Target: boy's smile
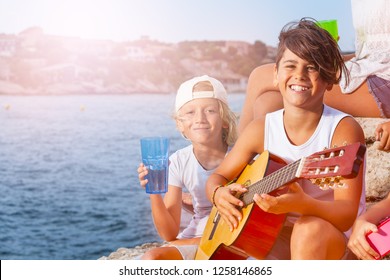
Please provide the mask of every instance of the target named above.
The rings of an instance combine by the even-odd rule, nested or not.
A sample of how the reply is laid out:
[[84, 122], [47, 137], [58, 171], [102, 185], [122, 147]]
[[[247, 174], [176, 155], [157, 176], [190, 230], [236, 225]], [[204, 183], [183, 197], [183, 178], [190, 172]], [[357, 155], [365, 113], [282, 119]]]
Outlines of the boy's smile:
[[296, 92], [304, 92], [310, 89], [309, 88], [309, 87], [298, 85], [297, 85], [293, 84], [295, 85], [290, 85], [290, 89]]

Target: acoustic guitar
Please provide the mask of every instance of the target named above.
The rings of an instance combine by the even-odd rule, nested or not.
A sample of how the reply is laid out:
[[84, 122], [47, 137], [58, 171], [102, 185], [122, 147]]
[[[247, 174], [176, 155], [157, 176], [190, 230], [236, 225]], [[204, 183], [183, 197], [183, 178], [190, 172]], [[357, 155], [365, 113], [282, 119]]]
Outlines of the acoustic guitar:
[[288, 187], [281, 187], [300, 178], [311, 180], [313, 184], [317, 185], [322, 189], [348, 187], [342, 182], [342, 178], [351, 178], [357, 175], [365, 153], [366, 147], [360, 143], [355, 143], [346, 146], [328, 149], [318, 152], [287, 165], [283, 160], [265, 151], [255, 160], [248, 164], [235, 182], [248, 187], [248, 191], [238, 197], [245, 203], [241, 209], [243, 217], [237, 228], [231, 231], [218, 212], [217, 208], [213, 207], [204, 231], [195, 259], [203, 260], [208, 259], [246, 259], [250, 256], [259, 259], [264, 259], [271, 249], [276, 240], [286, 218], [286, 214], [274, 214], [265, 212], [253, 202], [254, 193], [268, 193], [276, 197], [288, 191]]

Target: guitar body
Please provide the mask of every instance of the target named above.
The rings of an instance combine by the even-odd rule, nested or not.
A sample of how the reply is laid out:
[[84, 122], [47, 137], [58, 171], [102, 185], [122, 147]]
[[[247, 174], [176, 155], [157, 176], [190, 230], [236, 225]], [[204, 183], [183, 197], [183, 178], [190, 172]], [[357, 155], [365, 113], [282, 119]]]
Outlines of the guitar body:
[[[271, 249], [283, 225], [286, 214], [273, 214], [262, 211], [255, 203], [251, 203], [242, 208], [243, 220], [239, 222], [238, 227], [231, 232], [224, 220], [219, 215], [216, 207], [213, 207], [204, 231], [195, 259], [246, 259], [250, 256], [259, 259], [264, 259]], [[252, 163], [247, 165], [236, 182], [240, 184], [248, 186], [286, 165], [284, 161], [272, 155], [265, 151]], [[280, 188], [269, 193], [272, 195], [277, 196], [287, 191], [287, 188]]]
[[265, 151], [253, 162], [247, 165], [236, 182], [248, 187], [248, 191], [238, 196], [245, 206], [241, 208], [243, 218], [239, 223], [237, 228], [231, 231], [219, 214], [216, 207], [213, 207], [206, 225], [195, 259], [245, 259], [250, 256], [259, 259], [264, 259], [272, 248], [279, 234], [287, 214], [271, 214], [263, 211], [253, 201], [254, 193], [268, 193], [276, 197], [287, 192], [288, 188], [280, 187], [295, 181], [299, 178], [311, 180], [313, 184], [323, 189], [348, 187], [340, 181], [344, 178], [354, 178], [358, 173], [362, 162], [364, 162], [365, 146], [358, 142], [349, 145], [327, 149], [315, 153], [287, 165], [283, 160]]

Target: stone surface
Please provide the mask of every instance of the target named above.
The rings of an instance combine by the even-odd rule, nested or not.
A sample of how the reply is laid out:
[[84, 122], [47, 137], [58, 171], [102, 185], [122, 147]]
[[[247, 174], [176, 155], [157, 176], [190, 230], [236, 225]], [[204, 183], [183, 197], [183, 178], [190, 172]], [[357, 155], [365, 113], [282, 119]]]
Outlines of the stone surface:
[[112, 252], [108, 257], [104, 256], [98, 259], [101, 260], [127, 260], [134, 259], [138, 257], [144, 253], [146, 251], [152, 248], [158, 247], [162, 245], [163, 244], [159, 243], [154, 242], [152, 243], [146, 243], [139, 246], [137, 246], [133, 248], [120, 248], [116, 250], [118, 251]]
[[377, 150], [378, 142], [374, 142], [374, 132], [377, 126], [381, 123], [388, 121], [387, 119], [367, 118], [357, 118], [365, 133], [367, 149], [366, 178], [366, 190], [367, 202], [374, 202], [381, 199], [385, 197], [390, 190], [390, 153]]
[[[368, 206], [384, 198], [390, 190], [390, 154], [377, 149], [378, 144], [374, 139], [374, 132], [378, 124], [389, 120], [376, 118], [356, 118], [359, 123], [362, 127], [365, 133], [367, 149], [366, 156], [367, 156], [366, 169], [366, 199], [368, 203]], [[112, 253], [107, 257], [103, 256], [99, 260], [128, 260], [136, 258], [144, 253], [148, 249], [163, 245], [159, 243], [148, 243], [134, 248], [120, 248], [116, 251]]]

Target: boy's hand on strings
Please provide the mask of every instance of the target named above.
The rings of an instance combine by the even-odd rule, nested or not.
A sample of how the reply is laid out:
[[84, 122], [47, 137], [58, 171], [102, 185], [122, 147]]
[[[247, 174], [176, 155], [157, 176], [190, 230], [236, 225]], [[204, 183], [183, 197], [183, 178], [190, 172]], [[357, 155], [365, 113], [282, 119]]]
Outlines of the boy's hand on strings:
[[299, 206], [304, 199], [305, 194], [301, 187], [298, 183], [294, 183], [284, 186], [289, 188], [288, 192], [279, 196], [273, 196], [265, 193], [261, 194], [255, 194], [253, 198], [256, 204], [264, 211], [270, 213], [277, 214], [281, 214], [289, 212], [299, 212]]

